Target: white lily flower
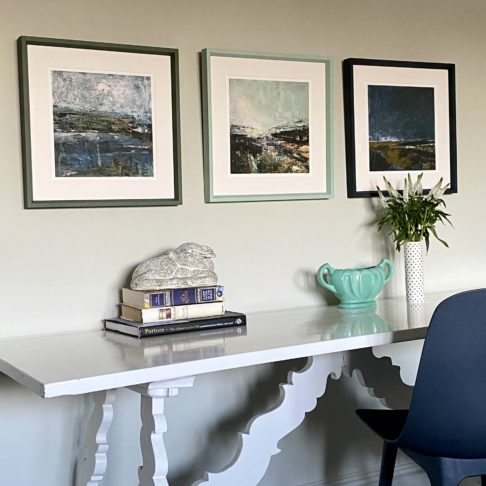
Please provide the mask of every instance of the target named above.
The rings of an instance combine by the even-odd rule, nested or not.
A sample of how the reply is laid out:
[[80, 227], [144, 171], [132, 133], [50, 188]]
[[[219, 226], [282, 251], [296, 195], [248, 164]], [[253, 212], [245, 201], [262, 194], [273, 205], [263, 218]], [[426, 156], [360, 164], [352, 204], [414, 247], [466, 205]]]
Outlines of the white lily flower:
[[385, 176], [383, 176], [383, 177], [385, 184], [390, 196], [397, 198], [401, 198], [402, 197], [400, 193], [394, 188], [390, 181], [387, 180]]
[[[404, 201], [408, 201], [409, 195], [409, 184], [406, 178], [404, 181], [403, 197]], [[412, 195], [413, 197], [413, 194]]]
[[437, 183], [431, 188], [430, 193], [434, 199], [439, 197], [439, 192], [441, 189], [443, 178], [441, 177]]
[[415, 186], [411, 178], [410, 173], [408, 173], [406, 178], [404, 182], [404, 184], [408, 184], [409, 189], [408, 190], [409, 195], [413, 197], [415, 194]]
[[380, 198], [382, 204], [384, 208], [387, 208], [388, 204], [386, 199], [383, 193], [380, 189], [381, 188], [377, 187], [377, 191]]
[[449, 187], [450, 185], [450, 183], [447, 183], [437, 191], [436, 198], [440, 198], [445, 192]]
[[422, 195], [423, 191], [423, 187], [421, 181], [422, 181], [423, 173], [421, 173], [417, 178], [417, 180], [414, 185], [414, 194], [417, 195]]

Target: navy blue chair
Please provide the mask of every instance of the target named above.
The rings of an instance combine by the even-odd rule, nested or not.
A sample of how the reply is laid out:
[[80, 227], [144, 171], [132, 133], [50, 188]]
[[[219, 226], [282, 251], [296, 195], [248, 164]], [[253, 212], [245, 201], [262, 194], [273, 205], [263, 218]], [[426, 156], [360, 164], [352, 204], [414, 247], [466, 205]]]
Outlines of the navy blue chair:
[[384, 440], [379, 486], [388, 486], [392, 484], [397, 449], [401, 450], [425, 470], [433, 486], [455, 486], [466, 477], [481, 476], [481, 486], [486, 486], [486, 289], [478, 289], [453, 295], [440, 303], [433, 314], [425, 340], [409, 410], [357, 410], [358, 416]]

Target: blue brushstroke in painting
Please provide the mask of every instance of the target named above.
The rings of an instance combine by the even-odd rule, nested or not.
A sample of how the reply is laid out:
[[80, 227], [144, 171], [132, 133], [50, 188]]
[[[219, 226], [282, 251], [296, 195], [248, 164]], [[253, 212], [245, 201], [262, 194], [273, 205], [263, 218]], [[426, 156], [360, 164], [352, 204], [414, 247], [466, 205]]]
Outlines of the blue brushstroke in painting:
[[436, 170], [434, 87], [413, 86], [368, 85], [369, 155], [369, 171], [422, 171]]
[[56, 177], [153, 177], [152, 108], [151, 78], [147, 76], [52, 70], [52, 92], [54, 129], [55, 173]]

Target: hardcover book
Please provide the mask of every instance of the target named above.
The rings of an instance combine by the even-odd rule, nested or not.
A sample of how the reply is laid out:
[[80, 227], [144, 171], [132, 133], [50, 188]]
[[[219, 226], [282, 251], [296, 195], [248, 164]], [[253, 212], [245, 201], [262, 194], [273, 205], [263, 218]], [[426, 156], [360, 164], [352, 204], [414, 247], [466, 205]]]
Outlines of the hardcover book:
[[193, 319], [144, 323], [139, 323], [120, 318], [112, 318], [104, 320], [104, 326], [105, 330], [118, 332], [140, 338], [144, 337], [192, 331], [224, 328], [236, 326], [243, 326], [247, 324], [246, 315], [238, 312], [226, 311], [223, 315]]
[[213, 302], [211, 303], [195, 304], [164, 307], [159, 307], [144, 309], [133, 307], [125, 304], [121, 304], [121, 317], [125, 319], [141, 323], [186, 319], [220, 315], [224, 313], [224, 302]]
[[202, 303], [223, 301], [224, 287], [220, 285], [196, 287], [169, 289], [151, 291], [139, 290], [134, 290], [127, 288], [122, 288], [122, 303], [140, 308], [147, 308], [167, 306], [184, 305]]

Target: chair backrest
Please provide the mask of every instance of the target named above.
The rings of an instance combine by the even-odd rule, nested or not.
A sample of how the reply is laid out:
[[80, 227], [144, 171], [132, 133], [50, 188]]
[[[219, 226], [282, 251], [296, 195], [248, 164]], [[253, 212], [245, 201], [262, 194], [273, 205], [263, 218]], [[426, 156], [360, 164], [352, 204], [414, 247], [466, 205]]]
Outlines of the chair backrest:
[[403, 431], [397, 442], [401, 447], [412, 449], [427, 455], [462, 458], [486, 458], [486, 289], [478, 289], [453, 295], [440, 303], [433, 314], [425, 340], [409, 412]]

